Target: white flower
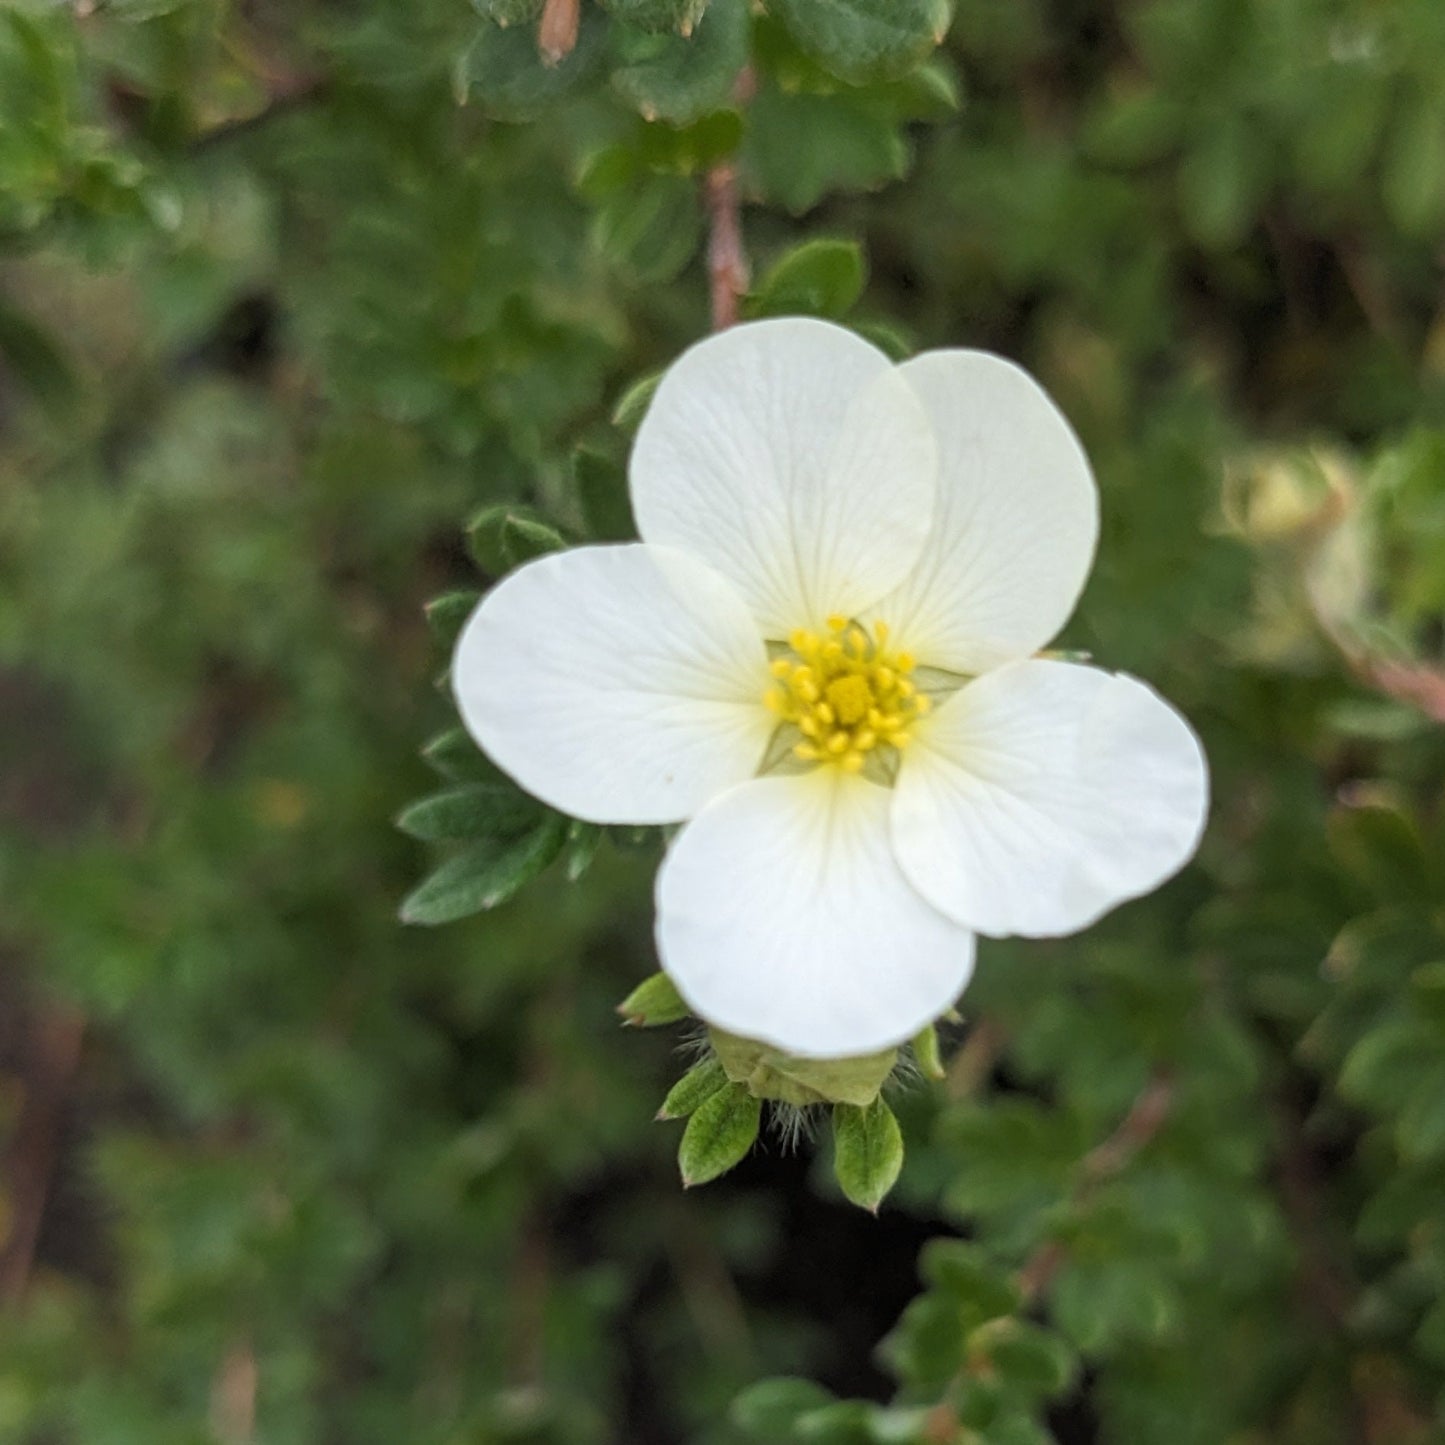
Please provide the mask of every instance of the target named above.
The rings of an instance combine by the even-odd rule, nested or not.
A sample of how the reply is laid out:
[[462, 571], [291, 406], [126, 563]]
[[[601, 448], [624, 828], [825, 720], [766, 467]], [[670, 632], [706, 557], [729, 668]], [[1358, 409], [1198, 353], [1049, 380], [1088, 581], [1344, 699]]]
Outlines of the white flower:
[[693, 346], [665, 374], [634, 444], [629, 481], [642, 544], [584, 547], [536, 560], [505, 579], [480, 604], [459, 640], [452, 677], [464, 721], [481, 746], [525, 789], [563, 812], [600, 823], [687, 823], [671, 843], [657, 882], [657, 942], [663, 966], [701, 1019], [806, 1058], [859, 1056], [902, 1041], [949, 1009], [971, 976], [975, 934], [1049, 936], [1072, 932], [1173, 874], [1195, 851], [1208, 801], [1204, 757], [1190, 726], [1142, 682], [1086, 666], [1035, 657], [1071, 614], [1096, 547], [1097, 499], [1087, 460], [1067, 423], [1035, 382], [1012, 364], [978, 351], [939, 351], [898, 366], [854, 334], [818, 320], [785, 319], [740, 326]]

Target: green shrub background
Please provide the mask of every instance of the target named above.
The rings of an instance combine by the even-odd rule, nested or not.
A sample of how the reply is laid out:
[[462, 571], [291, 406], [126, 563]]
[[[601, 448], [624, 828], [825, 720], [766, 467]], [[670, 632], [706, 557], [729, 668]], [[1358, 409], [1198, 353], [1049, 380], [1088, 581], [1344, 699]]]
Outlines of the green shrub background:
[[[1445, 8], [1426, 0], [957, 0], [739, 0], [584, 0], [575, 50], [554, 68], [537, 59], [535, 0], [7, 0], [0, 8], [0, 899], [0, 1440], [27, 1445], [665, 1445], [1046, 1445], [1403, 1445], [1445, 1439]], [[674, 1172], [678, 1125], [653, 1123], [685, 1031], [623, 1031], [613, 1008], [651, 970], [649, 842], [611, 836], [576, 883], [559, 863], [495, 910], [443, 929], [402, 928], [397, 907], [434, 861], [391, 820], [438, 781], [417, 750], [453, 725], [425, 602], [485, 582], [464, 546], [467, 518], [497, 502], [525, 505], [572, 537], [627, 535], [618, 402], [710, 326], [705, 173], [735, 163], [755, 287], [743, 310], [838, 315], [893, 348], [978, 345], [1016, 357], [1044, 380], [1086, 440], [1104, 496], [1099, 564], [1064, 642], [1149, 679], [1195, 722], [1213, 765], [1213, 823], [1193, 866], [1073, 940], [984, 944], [962, 1025], [945, 1028], [946, 1080], [897, 1095], [909, 1161], [878, 1221], [842, 1202], [823, 1153], [767, 1147], [722, 1182], [683, 1194]]]

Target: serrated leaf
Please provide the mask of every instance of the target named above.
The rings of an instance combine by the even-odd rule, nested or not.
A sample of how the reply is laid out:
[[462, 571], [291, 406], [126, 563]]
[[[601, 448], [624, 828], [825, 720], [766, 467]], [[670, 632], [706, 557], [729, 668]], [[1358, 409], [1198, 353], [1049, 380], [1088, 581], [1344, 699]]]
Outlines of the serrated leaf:
[[766, 273], [745, 304], [748, 316], [759, 317], [805, 314], [834, 319], [844, 316], [857, 302], [865, 284], [865, 265], [861, 247], [856, 242], [819, 238], [802, 243], [782, 257]]
[[732, 1084], [714, 1094], [701, 1104], [690, 1117], [679, 1148], [678, 1162], [684, 1188], [711, 1181], [731, 1169], [745, 1157], [756, 1139], [761, 1120], [761, 1103], [742, 1084]]
[[784, 94], [767, 86], [758, 93], [747, 113], [743, 155], [750, 178], [763, 194], [796, 214], [807, 211], [832, 192], [867, 190], [904, 175], [911, 154], [899, 124], [860, 106], [847, 95]]
[[626, 1024], [639, 1027], [654, 1027], [672, 1023], [690, 1016], [690, 1009], [667, 974], [659, 972], [652, 975], [633, 990], [617, 1009]]
[[614, 88], [649, 121], [662, 120], [681, 127], [728, 104], [734, 84], [748, 57], [749, 17], [746, 0], [713, 0], [690, 33], [625, 33], [616, 39], [623, 60], [612, 76]]
[[566, 848], [565, 875], [570, 883], [578, 882], [587, 872], [595, 859], [603, 834], [599, 825], [581, 820], [573, 820], [568, 829]]
[[556, 814], [546, 814], [531, 830], [511, 839], [498, 838], [480, 842], [447, 860], [417, 887], [402, 904], [400, 915], [404, 923], [428, 926], [442, 925], [491, 908], [510, 898], [558, 856], [566, 836], [566, 820]]
[[487, 836], [514, 838], [536, 824], [542, 813], [542, 805], [515, 788], [504, 784], [479, 783], [450, 789], [415, 802], [402, 811], [395, 822], [399, 830], [423, 841], [455, 841]]
[[443, 594], [427, 603], [424, 610], [427, 622], [435, 638], [444, 646], [452, 646], [480, 599], [481, 593], [474, 589], [460, 589]]
[[709, 8], [709, 0], [601, 0], [603, 8], [618, 20], [645, 30], [658, 31], [670, 31], [685, 35], [690, 34]]
[[709, 1058], [691, 1069], [678, 1080], [666, 1096], [657, 1116], [660, 1121], [687, 1117], [709, 1098], [730, 1083], [717, 1058]]
[[662, 372], [658, 371], [647, 375], [630, 384], [614, 407], [611, 418], [612, 424], [625, 431], [632, 431], [639, 425], [649, 406], [662, 378]]
[[846, 1197], [855, 1204], [874, 1213], [895, 1183], [902, 1167], [904, 1152], [903, 1140], [896, 1118], [880, 1095], [867, 1107], [839, 1104], [833, 1110], [835, 1176]]
[[776, 1445], [787, 1437], [799, 1416], [832, 1403], [833, 1397], [827, 1390], [809, 1380], [791, 1377], [781, 1377], [761, 1381], [742, 1391], [733, 1401], [729, 1415], [732, 1424], [762, 1445]]
[[486, 508], [474, 515], [466, 527], [467, 544], [472, 557], [484, 574], [494, 579], [535, 558], [566, 547], [568, 543], [562, 533], [533, 509], [517, 504], [497, 504]]
[[459, 102], [475, 102], [497, 119], [517, 121], [531, 118], [586, 78], [595, 69], [603, 51], [604, 22], [588, 7], [583, 7], [576, 46], [556, 63], [547, 63], [539, 53], [535, 26], [483, 24], [454, 67], [454, 90]]
[[472, 0], [473, 7], [484, 17], [503, 27], [515, 25], [527, 26], [535, 23], [540, 16], [544, 0]]
[[769, 9], [785, 23], [800, 46], [841, 77], [854, 80], [901, 75], [932, 51], [942, 40], [948, 28], [951, 7], [947, 0], [769, 0]]

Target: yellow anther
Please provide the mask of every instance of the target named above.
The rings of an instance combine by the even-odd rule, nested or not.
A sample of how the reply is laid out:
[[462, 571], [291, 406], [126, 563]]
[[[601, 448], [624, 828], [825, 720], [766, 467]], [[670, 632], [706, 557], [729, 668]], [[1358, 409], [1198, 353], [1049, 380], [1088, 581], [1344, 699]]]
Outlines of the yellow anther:
[[915, 709], [918, 715], [924, 715], [930, 712], [933, 706], [931, 698], [926, 695], [920, 694], [914, 698], [914, 703]]
[[788, 636], [788, 652], [769, 663], [770, 674], [780, 683], [764, 692], [763, 703], [792, 731], [793, 755], [801, 763], [831, 762], [850, 774], [867, 770], [869, 755], [879, 748], [901, 748], [911, 741], [910, 725], [932, 705], [904, 675], [916, 666], [912, 655], [887, 651], [889, 629], [879, 621], [869, 628], [840, 614], [828, 616], [825, 635], [801, 627]]

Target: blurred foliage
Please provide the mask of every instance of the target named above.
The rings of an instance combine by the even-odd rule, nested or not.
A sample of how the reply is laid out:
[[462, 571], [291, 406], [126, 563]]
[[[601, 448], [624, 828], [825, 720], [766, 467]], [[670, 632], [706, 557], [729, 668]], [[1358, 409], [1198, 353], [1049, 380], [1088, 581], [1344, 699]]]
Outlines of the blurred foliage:
[[[6, 0], [0, 11], [0, 792], [0, 1125], [7, 1141], [0, 1235], [0, 1438], [28, 1445], [591, 1442], [1327, 1445], [1438, 1440], [1445, 1429], [1445, 369], [1445, 8], [1428, 0], [968, 0], [950, 20], [936, 0], [585, 0], [555, 65], [538, 53], [539, 0]], [[845, 1204], [827, 1151], [762, 1149], [707, 1190], [678, 1190], [678, 1125], [650, 1121], [680, 1074], [675, 1030], [621, 1031], [613, 1006], [650, 973], [651, 831], [585, 829], [517, 802], [426, 689], [479, 588], [558, 540], [629, 535], [621, 462], [652, 375], [709, 324], [704, 175], [736, 166], [756, 284], [744, 312], [840, 315], [893, 351], [953, 343], [1003, 350], [1042, 376], [1095, 458], [1105, 509], [1099, 564], [1064, 644], [1149, 678], [1197, 723], [1214, 769], [1215, 818], [1197, 865], [1075, 940], [985, 944], [963, 1025], [943, 1029], [944, 1080], [890, 1092], [908, 1160], [877, 1221]], [[864, 1197], [892, 1165], [882, 1119], [849, 1118], [836, 1173]], [[725, 1111], [715, 1076], [667, 1112]], [[399, 929], [418, 922], [495, 908], [451, 929]], [[433, 845], [452, 859], [413, 893]]]

